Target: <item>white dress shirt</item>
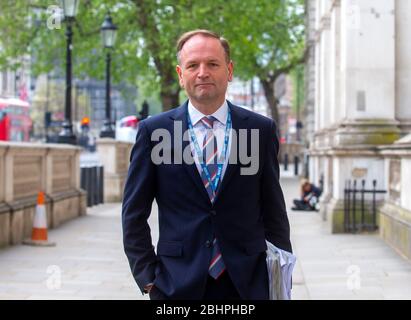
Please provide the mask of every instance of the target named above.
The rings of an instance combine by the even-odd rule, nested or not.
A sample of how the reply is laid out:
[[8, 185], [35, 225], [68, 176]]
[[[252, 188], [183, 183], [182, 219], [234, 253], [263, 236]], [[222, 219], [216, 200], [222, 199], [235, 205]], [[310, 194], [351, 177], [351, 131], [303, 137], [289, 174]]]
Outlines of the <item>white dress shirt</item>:
[[[226, 99], [222, 105], [213, 114], [209, 115], [214, 117], [219, 121], [214, 121], [213, 128], [214, 134], [216, 138], [217, 142], [217, 151], [218, 159], [220, 159], [223, 150], [225, 133], [227, 123], [228, 105]], [[188, 111], [193, 127], [194, 132], [201, 150], [204, 138], [207, 130], [204, 126], [200, 121], [200, 120], [207, 115], [202, 114], [198, 109], [196, 109], [192, 104], [190, 100], [188, 103]], [[226, 157], [223, 167], [222, 172], [219, 183], [220, 184], [222, 180], [226, 170], [230, 153], [231, 147], [231, 128], [228, 133], [229, 137], [227, 148]], [[194, 157], [194, 160], [201, 177], [202, 169], [196, 152], [195, 147], [191, 139], [190, 138], [190, 143], [191, 151]]]

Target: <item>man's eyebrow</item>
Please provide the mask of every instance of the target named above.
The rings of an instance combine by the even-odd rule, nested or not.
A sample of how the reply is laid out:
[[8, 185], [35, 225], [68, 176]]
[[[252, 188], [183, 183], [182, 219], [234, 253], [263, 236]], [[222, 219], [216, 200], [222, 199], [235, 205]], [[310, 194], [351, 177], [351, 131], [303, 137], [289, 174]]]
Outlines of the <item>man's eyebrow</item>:
[[[207, 58], [206, 61], [209, 62], [221, 62], [218, 59], [214, 58]], [[192, 59], [193, 60], [189, 60], [184, 64], [186, 65], [194, 63], [198, 63], [198, 60]]]
[[197, 60], [187, 60], [189, 61], [185, 62], [185, 66], [186, 65], [194, 63], [197, 63]]

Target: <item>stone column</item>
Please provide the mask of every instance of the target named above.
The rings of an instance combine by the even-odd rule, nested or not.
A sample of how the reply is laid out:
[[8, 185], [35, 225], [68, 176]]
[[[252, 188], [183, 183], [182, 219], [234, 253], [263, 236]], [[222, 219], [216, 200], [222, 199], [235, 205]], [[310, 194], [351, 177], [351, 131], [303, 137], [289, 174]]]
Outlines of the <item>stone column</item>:
[[306, 36], [307, 46], [309, 49], [308, 58], [306, 62], [305, 75], [305, 91], [306, 99], [304, 108], [303, 119], [304, 127], [303, 125], [302, 133], [308, 143], [313, 141], [315, 119], [314, 121], [315, 113], [315, 33], [315, 6], [316, 0], [307, 0], [306, 3]]
[[319, 119], [320, 123], [320, 130], [326, 129], [329, 125], [330, 103], [330, 91], [331, 73], [330, 71], [331, 59], [330, 40], [331, 42], [330, 25], [330, 18], [328, 13], [321, 18], [321, 30], [320, 57], [321, 61], [320, 78], [320, 86], [319, 109], [320, 115]]
[[397, 0], [395, 9], [396, 42], [396, 117], [400, 122], [400, 127], [403, 135], [411, 132], [411, 50], [411, 14], [410, 16], [411, 8], [411, 1], [407, 0]]
[[373, 179], [377, 180], [378, 187], [383, 187], [386, 183], [384, 175], [384, 160], [376, 149], [379, 145], [390, 144], [399, 138], [399, 128], [395, 116], [396, 91], [395, 86], [395, 0], [352, 0], [348, 1], [334, 1], [331, 11], [331, 45], [333, 54], [330, 69], [332, 73], [330, 91], [331, 111], [331, 120], [324, 136], [318, 135], [311, 154], [325, 160], [320, 160], [319, 172], [324, 172], [325, 186], [321, 204], [333, 232], [343, 232], [343, 205], [345, 180], [349, 179], [366, 180], [368, 187]]
[[314, 107], [315, 113], [315, 118], [314, 116], [315, 122], [314, 129], [316, 134], [320, 129], [320, 116], [321, 112], [320, 107], [320, 73], [322, 61], [320, 55], [321, 41], [320, 22], [321, 16], [320, 14], [321, 0], [316, 0], [316, 4], [315, 7], [316, 11], [315, 18], [315, 69], [314, 76], [315, 78], [314, 83], [315, 91], [314, 95], [315, 103]]
[[332, 46], [331, 19], [331, 12], [333, 1], [331, 0], [322, 0], [321, 15], [321, 37], [322, 55], [321, 57], [322, 61], [321, 80], [321, 98], [320, 96], [321, 110], [322, 110], [320, 118], [321, 124], [321, 129], [328, 129], [331, 125], [330, 121], [331, 111], [331, 96], [332, 70], [332, 57], [333, 53]]
[[331, 60], [331, 50], [330, 46], [331, 42], [330, 23], [330, 11], [331, 0], [321, 0], [318, 8], [319, 12], [317, 19], [319, 19], [317, 26], [318, 28], [319, 45], [318, 54], [318, 69], [319, 67], [318, 80], [318, 118], [319, 124], [318, 129], [323, 130], [329, 126], [330, 104], [330, 88], [331, 74], [330, 70]]
[[335, 145], [375, 145], [392, 143], [399, 138], [398, 123], [395, 118], [395, 0], [351, 0], [349, 1], [341, 1], [341, 106], [347, 116], [343, 125], [336, 131]]
[[118, 202], [122, 201], [125, 181], [127, 176], [130, 156], [130, 154], [133, 143], [120, 141], [109, 138], [102, 138], [97, 140], [97, 150], [100, 160], [104, 167], [104, 202]]
[[340, 86], [340, 78], [341, 56], [341, 50], [340, 46], [341, 38], [340, 34], [341, 20], [340, 0], [334, 0], [331, 13], [331, 44], [330, 42], [331, 51], [330, 60], [331, 58], [330, 67], [330, 122], [333, 127], [339, 123], [345, 115], [342, 111], [341, 107]]
[[333, 232], [341, 231], [341, 222], [343, 191], [346, 180], [364, 179], [369, 183], [376, 178], [378, 186], [383, 187], [386, 183], [384, 175], [384, 162], [381, 156], [374, 150], [377, 146], [391, 143], [398, 139], [399, 135], [398, 123], [395, 118], [395, 0], [351, 0], [341, 2], [341, 107], [346, 115], [343, 124], [339, 126], [335, 134], [332, 149], [334, 164], [338, 169], [334, 168], [333, 173], [334, 189], [332, 210], [333, 222]]

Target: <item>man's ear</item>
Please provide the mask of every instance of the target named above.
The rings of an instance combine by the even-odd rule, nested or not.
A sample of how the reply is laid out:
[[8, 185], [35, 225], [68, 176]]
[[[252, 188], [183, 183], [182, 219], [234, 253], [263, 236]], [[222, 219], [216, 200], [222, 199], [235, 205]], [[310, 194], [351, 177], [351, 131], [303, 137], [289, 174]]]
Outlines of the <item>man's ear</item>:
[[179, 81], [180, 86], [183, 88], [184, 88], [183, 78], [182, 77], [182, 69], [180, 65], [177, 65], [176, 67], [176, 71], [178, 75]]
[[231, 82], [233, 78], [233, 76], [234, 66], [233, 61], [230, 61], [229, 65], [228, 63], [228, 81]]

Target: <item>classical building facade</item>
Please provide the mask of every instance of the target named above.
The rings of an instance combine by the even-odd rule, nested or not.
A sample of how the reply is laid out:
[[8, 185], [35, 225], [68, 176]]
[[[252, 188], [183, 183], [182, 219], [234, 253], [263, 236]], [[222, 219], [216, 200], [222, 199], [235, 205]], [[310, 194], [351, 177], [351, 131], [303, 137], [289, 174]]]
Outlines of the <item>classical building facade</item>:
[[[323, 180], [324, 188], [322, 199], [321, 213], [324, 219], [328, 220], [333, 232], [343, 231], [344, 205], [344, 188], [347, 180], [366, 180], [366, 187], [370, 187], [372, 181], [377, 180], [377, 189], [383, 189], [388, 191], [384, 199], [385, 203], [379, 214], [381, 236], [397, 247], [400, 246], [390, 239], [396, 231], [402, 233], [401, 251], [411, 256], [411, 204], [403, 195], [411, 193], [410, 183], [401, 180], [402, 175], [411, 169], [411, 162], [404, 160], [409, 156], [411, 145], [408, 138], [397, 141], [411, 132], [411, 0], [307, 0], [307, 39], [310, 46], [310, 57], [307, 61], [306, 76], [306, 112], [313, 120], [312, 138], [310, 144], [310, 179], [315, 182]], [[396, 164], [392, 165], [390, 160], [396, 160]], [[389, 215], [386, 208], [390, 203]], [[398, 177], [393, 182], [393, 176]], [[398, 196], [398, 190], [403, 196]]]

